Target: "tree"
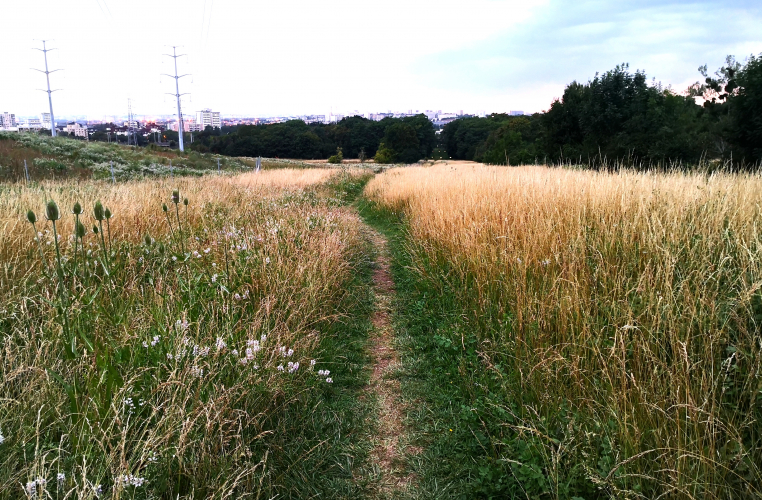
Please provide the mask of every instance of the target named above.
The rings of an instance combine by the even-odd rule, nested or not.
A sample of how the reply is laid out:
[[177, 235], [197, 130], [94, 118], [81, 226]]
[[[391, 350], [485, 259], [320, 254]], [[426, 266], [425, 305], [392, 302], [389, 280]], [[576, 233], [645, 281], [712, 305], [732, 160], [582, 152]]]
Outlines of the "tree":
[[341, 164], [343, 161], [343, 154], [342, 149], [341, 147], [337, 147], [336, 154], [329, 157], [328, 159], [328, 163], [337, 164]]
[[422, 157], [419, 138], [414, 128], [409, 124], [401, 122], [391, 124], [386, 130], [383, 143], [393, 152], [393, 158], [395, 162], [410, 163], [417, 162]]
[[[729, 113], [731, 117], [731, 127], [730, 134], [731, 140], [738, 149], [739, 154], [747, 161], [762, 161], [762, 54], [756, 57], [752, 56], [748, 59], [747, 64], [737, 72], [737, 80], [731, 81], [738, 86], [731, 89], [732, 94], [728, 97]], [[724, 87], [727, 94], [730, 82]]]
[[375, 163], [380, 164], [388, 164], [395, 163], [395, 155], [394, 151], [387, 147], [385, 143], [381, 142], [377, 150], [376, 154], [374, 158]]

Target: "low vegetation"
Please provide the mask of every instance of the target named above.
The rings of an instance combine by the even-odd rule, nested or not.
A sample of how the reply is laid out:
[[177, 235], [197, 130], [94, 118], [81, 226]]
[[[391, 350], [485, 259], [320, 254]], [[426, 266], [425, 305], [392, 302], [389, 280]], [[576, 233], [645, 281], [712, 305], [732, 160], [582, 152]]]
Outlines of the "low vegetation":
[[306, 498], [316, 496], [357, 498], [365, 487], [352, 481], [352, 470], [369, 449], [356, 434], [367, 408], [355, 395], [363, 382], [364, 345], [370, 304], [368, 247], [357, 214], [345, 207], [360, 191], [368, 176], [347, 171], [283, 169], [233, 176], [147, 180], [115, 184], [95, 181], [0, 185], [0, 402], [0, 498]]
[[614, 174], [535, 167], [442, 166], [390, 170], [374, 178], [366, 188], [368, 219], [395, 235], [395, 281], [400, 294], [397, 323], [403, 348], [403, 390], [409, 399], [408, 423], [414, 438], [425, 451], [408, 462], [421, 479], [415, 494], [429, 498], [751, 498], [759, 496], [762, 482], [762, 341], [762, 306], [759, 227], [762, 180], [756, 175], [641, 174], [625, 171]]

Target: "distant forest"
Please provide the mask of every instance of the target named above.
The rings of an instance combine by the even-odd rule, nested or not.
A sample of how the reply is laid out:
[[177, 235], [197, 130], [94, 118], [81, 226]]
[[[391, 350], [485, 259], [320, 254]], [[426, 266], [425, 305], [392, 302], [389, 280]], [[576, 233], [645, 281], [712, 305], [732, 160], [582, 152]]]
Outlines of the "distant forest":
[[431, 156], [437, 142], [434, 126], [424, 114], [410, 117], [398, 118], [386, 118], [377, 122], [357, 116], [346, 118], [335, 124], [307, 124], [298, 119], [276, 124], [238, 127], [228, 134], [209, 128], [195, 136], [192, 149], [202, 152], [210, 152], [232, 156], [258, 156], [303, 159], [325, 159], [335, 154], [340, 146], [346, 158], [371, 158], [381, 154], [385, 163], [412, 163]]
[[562, 97], [552, 103], [547, 112], [526, 116], [491, 115], [487, 117], [465, 117], [447, 124], [439, 135], [425, 115], [403, 118], [389, 118], [376, 122], [355, 116], [334, 124], [307, 124], [298, 120], [272, 125], [242, 126], [227, 133], [208, 129], [194, 138], [193, 149], [233, 156], [259, 156], [304, 159], [323, 159], [335, 154], [339, 146], [347, 158], [376, 157], [377, 161], [408, 163], [431, 157], [437, 147], [451, 158], [497, 164], [554, 163], [580, 163], [594, 167], [616, 163], [645, 168], [656, 166], [695, 165], [704, 160], [733, 160], [734, 165], [753, 165], [762, 161], [762, 57], [751, 56], [743, 65], [729, 55], [725, 65], [711, 75], [705, 66], [698, 69], [704, 80], [695, 84], [683, 95], [652, 81], [642, 71], [630, 72], [628, 65], [624, 64], [595, 77], [586, 83], [573, 82], [566, 87]]

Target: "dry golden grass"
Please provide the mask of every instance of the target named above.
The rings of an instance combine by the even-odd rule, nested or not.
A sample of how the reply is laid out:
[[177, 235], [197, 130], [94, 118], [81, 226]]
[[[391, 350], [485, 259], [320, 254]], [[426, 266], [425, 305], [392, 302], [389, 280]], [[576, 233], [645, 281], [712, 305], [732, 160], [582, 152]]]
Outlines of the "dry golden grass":
[[[185, 178], [112, 184], [97, 182], [48, 182], [31, 188], [0, 184], [0, 436], [0, 498], [18, 498], [32, 489], [38, 497], [94, 498], [98, 483], [109, 498], [191, 498], [296, 495], [321, 481], [337, 443], [309, 433], [312, 426], [343, 426], [336, 415], [322, 411], [321, 393], [331, 386], [314, 371], [325, 367], [319, 346], [330, 344], [349, 303], [357, 260], [364, 248], [358, 216], [319, 192], [332, 171], [279, 170], [231, 177]], [[92, 207], [97, 198], [112, 210], [109, 276], [105, 273], [98, 239], [91, 233], [84, 238], [86, 257], [73, 258], [71, 206], [78, 200], [84, 208], [82, 219], [88, 229], [93, 226]], [[65, 280], [56, 278], [51, 223], [44, 221], [44, 201], [57, 200], [63, 218], [57, 223], [64, 259]], [[44, 276], [34, 235], [25, 215], [28, 208], [36, 210], [49, 277]], [[179, 203], [184, 255], [171, 196], [173, 187], [190, 200], [187, 210]], [[140, 488], [118, 484], [117, 478], [128, 473], [149, 480]], [[264, 335], [268, 337], [246, 362], [246, 350]], [[287, 372], [287, 361], [302, 363], [292, 375]], [[167, 202], [173, 234], [161, 205]], [[157, 241], [148, 246], [142, 241], [147, 233]], [[56, 473], [66, 474], [64, 482], [56, 484]], [[65, 384], [77, 388], [70, 395]]]
[[537, 452], [546, 457], [546, 474], [557, 481], [567, 467], [582, 465], [589, 480], [615, 496], [659, 495], [688, 498], [758, 497], [761, 493], [762, 376], [762, 268], [759, 260], [762, 180], [758, 175], [655, 174], [624, 172], [614, 174], [535, 167], [506, 168], [477, 165], [439, 165], [429, 168], [393, 169], [369, 182], [365, 194], [389, 210], [406, 214], [418, 273], [443, 291], [456, 294], [479, 338], [484, 370], [492, 370], [497, 363], [508, 367], [509, 379], [502, 382], [508, 401], [521, 402], [521, 425], [544, 436], [561, 427], [560, 441]]

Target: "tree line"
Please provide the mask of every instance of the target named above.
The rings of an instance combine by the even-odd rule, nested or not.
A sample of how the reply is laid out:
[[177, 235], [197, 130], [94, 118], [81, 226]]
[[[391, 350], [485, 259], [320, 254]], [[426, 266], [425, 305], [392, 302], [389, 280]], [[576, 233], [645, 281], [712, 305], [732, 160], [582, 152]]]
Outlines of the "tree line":
[[437, 142], [434, 126], [424, 114], [400, 118], [385, 118], [380, 121], [372, 121], [359, 116], [348, 117], [335, 124], [307, 123], [300, 120], [292, 120], [278, 124], [240, 126], [226, 134], [222, 131], [209, 128], [195, 136], [191, 148], [200, 152], [209, 152], [232, 156], [257, 156], [302, 159], [325, 159], [337, 153], [337, 148], [341, 148], [343, 155], [349, 158], [374, 158], [381, 163], [412, 163], [431, 156]]
[[643, 71], [631, 72], [625, 63], [583, 84], [575, 81], [566, 86], [563, 96], [553, 102], [547, 112], [526, 116], [491, 115], [487, 117], [458, 119], [445, 126], [441, 135], [442, 145], [451, 158], [498, 164], [569, 162], [597, 166], [616, 163], [639, 167], [694, 165], [704, 160], [732, 160], [734, 165], [750, 165], [762, 161], [762, 56], [749, 58], [743, 66], [730, 55], [725, 65], [710, 76], [705, 65], [698, 69], [705, 81], [694, 84], [682, 95], [649, 80]]

